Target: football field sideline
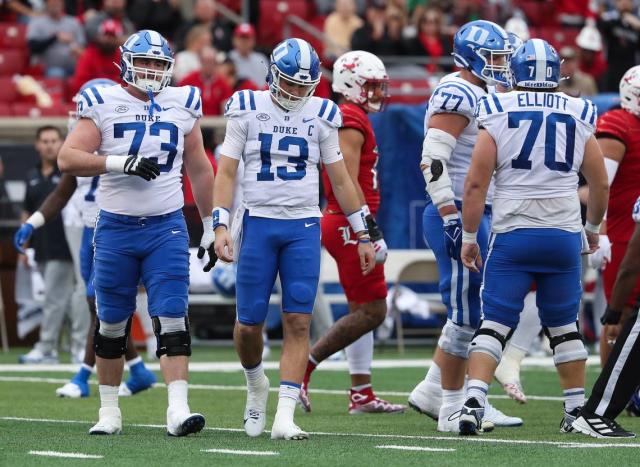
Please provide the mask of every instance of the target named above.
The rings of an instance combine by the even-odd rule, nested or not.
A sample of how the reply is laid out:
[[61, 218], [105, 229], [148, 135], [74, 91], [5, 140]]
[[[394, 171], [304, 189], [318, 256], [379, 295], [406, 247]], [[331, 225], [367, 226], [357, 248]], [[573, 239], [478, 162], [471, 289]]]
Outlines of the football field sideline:
[[[459, 442], [516, 445], [552, 446], [562, 448], [600, 448], [604, 447], [615, 448], [640, 448], [640, 443], [590, 442], [577, 442], [573, 436], [571, 440], [565, 441], [535, 440], [492, 438], [481, 436], [472, 437], [450, 436], [411, 435], [393, 434], [368, 433], [316, 432], [312, 431], [308, 434], [315, 436], [327, 436], [383, 439], [397, 439], [417, 441], [441, 441], [459, 443]], [[1, 416], [0, 420], [15, 422], [32, 423], [73, 424], [81, 424], [92, 425], [96, 421], [84, 420], [35, 418]], [[239, 428], [213, 427], [206, 426], [204, 430], [219, 432], [245, 432]], [[139, 424], [131, 423], [124, 426], [160, 429], [166, 429], [166, 425], [154, 424]], [[271, 433], [268, 429], [264, 433]]]

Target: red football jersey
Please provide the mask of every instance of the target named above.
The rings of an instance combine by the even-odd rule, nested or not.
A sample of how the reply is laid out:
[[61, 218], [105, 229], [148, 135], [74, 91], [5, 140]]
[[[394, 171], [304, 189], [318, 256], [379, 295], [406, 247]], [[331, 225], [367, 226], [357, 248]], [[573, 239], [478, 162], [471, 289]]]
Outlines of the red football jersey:
[[599, 138], [611, 137], [622, 142], [626, 148], [624, 156], [610, 188], [610, 194], [607, 215], [607, 235], [612, 242], [629, 242], [635, 227], [635, 224], [631, 217], [634, 204], [640, 195], [640, 134], [640, 118], [622, 109], [615, 109], [605, 113], [598, 119], [596, 135]]
[[[366, 202], [374, 216], [377, 212], [380, 202], [380, 198], [376, 167], [378, 159], [378, 151], [374, 133], [366, 112], [360, 107], [351, 103], [344, 103], [339, 106], [342, 113], [343, 124], [341, 128], [352, 128], [361, 132], [364, 136], [364, 142], [361, 150], [358, 180], [360, 186], [364, 194]], [[340, 213], [341, 209], [333, 192], [326, 170], [323, 174], [323, 181], [326, 197], [328, 202], [327, 209], [335, 213]]]

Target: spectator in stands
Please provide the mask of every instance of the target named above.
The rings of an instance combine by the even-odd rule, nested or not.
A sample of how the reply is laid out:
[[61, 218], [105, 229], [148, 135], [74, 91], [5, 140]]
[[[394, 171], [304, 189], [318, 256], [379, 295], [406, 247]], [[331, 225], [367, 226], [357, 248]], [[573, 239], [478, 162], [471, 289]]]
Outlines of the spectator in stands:
[[177, 29], [182, 22], [182, 18], [180, 0], [133, 0], [128, 2], [127, 14], [138, 30], [150, 29], [158, 32], [164, 37], [173, 37]]
[[[123, 44], [127, 37], [135, 32], [135, 28], [130, 19], [126, 16], [125, 7], [125, 0], [104, 0], [103, 5], [103, 9], [86, 21], [85, 26], [88, 41], [95, 43], [102, 47], [107, 48], [118, 47]], [[103, 22], [110, 19], [121, 23], [123, 31], [121, 35], [116, 36], [101, 33], [100, 26]]]
[[592, 96], [599, 93], [594, 79], [589, 75], [580, 71], [577, 52], [574, 47], [566, 46], [560, 50], [560, 56], [562, 60], [561, 65], [561, 72], [562, 80], [560, 81], [559, 90], [575, 97], [584, 96]]
[[324, 24], [324, 33], [327, 39], [325, 43], [325, 56], [331, 59], [334, 59], [350, 50], [351, 40], [352, 36], [355, 31], [363, 26], [364, 22], [356, 13], [356, 5], [354, 0], [336, 0], [335, 5], [335, 11], [328, 15]]
[[13, 22], [15, 21], [26, 22], [32, 17], [36, 16], [37, 14], [32, 8], [29, 2], [22, 0], [4, 0], [0, 2], [0, 22]]
[[557, 19], [560, 25], [564, 27], [582, 28], [586, 23], [588, 19], [591, 22], [595, 21], [596, 14], [591, 8], [592, 0], [555, 0], [554, 6]]
[[254, 50], [255, 44], [255, 28], [250, 24], [244, 23], [239, 25], [234, 29], [233, 40], [233, 48], [228, 55], [234, 62], [239, 76], [250, 80], [260, 87], [265, 86], [269, 60], [265, 55]]
[[64, 0], [46, 0], [46, 14], [32, 18], [27, 27], [27, 39], [30, 52], [35, 57], [44, 65], [47, 77], [58, 77], [62, 78], [72, 75], [74, 70], [76, 59], [81, 52], [85, 44], [85, 36], [82, 28], [78, 21], [64, 13]]
[[75, 73], [70, 84], [70, 91], [74, 96], [85, 82], [98, 78], [106, 78], [118, 82], [120, 75], [120, 71], [115, 64], [120, 64], [120, 51], [117, 45], [117, 38], [123, 36], [123, 30], [122, 23], [116, 20], [108, 19], [99, 24], [99, 37], [109, 37], [114, 40], [103, 40], [89, 44], [79, 57], [76, 67]]
[[366, 12], [366, 22], [362, 27], [355, 31], [352, 37], [351, 46], [352, 50], [364, 50], [379, 56], [406, 55], [405, 41], [401, 38], [405, 19], [403, 11], [392, 5], [387, 9], [387, 4], [386, 0], [370, 0]]
[[218, 75], [217, 58], [217, 51], [211, 47], [205, 47], [200, 52], [200, 59], [201, 67], [199, 71], [195, 71], [186, 76], [179, 84], [179, 86], [191, 85], [197, 87], [201, 90], [202, 104], [202, 108], [204, 116], [214, 116], [222, 114], [223, 107], [227, 100], [232, 94], [232, 88], [228, 85], [226, 80]]
[[200, 69], [200, 64], [199, 53], [203, 48], [212, 46], [212, 37], [210, 28], [204, 25], [198, 25], [191, 28], [186, 37], [186, 48], [176, 54], [173, 75], [174, 82], [180, 82], [186, 76], [192, 72]]
[[213, 38], [213, 45], [217, 50], [221, 50], [227, 52], [231, 49], [232, 26], [226, 21], [216, 18], [216, 2], [213, 0], [196, 0], [193, 9], [193, 19], [183, 24], [178, 30], [175, 37], [175, 50], [182, 50], [184, 47], [186, 35], [191, 28], [196, 25], [205, 25], [210, 28]]
[[576, 39], [576, 43], [579, 51], [579, 66], [581, 71], [589, 75], [599, 84], [607, 68], [607, 64], [604, 60], [602, 53], [602, 38], [597, 28], [588, 25], [582, 29]]
[[[35, 259], [43, 275], [45, 292], [39, 340], [30, 352], [20, 357], [20, 363], [58, 363], [57, 350], [59, 336], [66, 313], [71, 310], [70, 301], [74, 286], [74, 271], [70, 253], [65, 235], [62, 217], [58, 215], [35, 231], [29, 243], [35, 249]], [[62, 144], [62, 134], [58, 128], [50, 126], [38, 128], [35, 147], [40, 157], [38, 165], [28, 173], [26, 181], [27, 189], [24, 202], [23, 222], [29, 221], [32, 225], [37, 220], [29, 218], [37, 210], [44, 200], [55, 188], [61, 176], [56, 163], [57, 155]]]
[[618, 92], [620, 80], [626, 71], [637, 64], [637, 52], [640, 45], [640, 20], [634, 13], [634, 0], [615, 0], [616, 9], [602, 14], [598, 21], [598, 26], [606, 43], [608, 67], [604, 82], [603, 91], [610, 92]]
[[222, 62], [218, 65], [220, 77], [224, 79], [232, 90], [233, 92], [241, 90], [259, 90], [258, 86], [250, 80], [242, 77], [238, 76], [235, 64], [228, 56], [222, 60]]
[[[428, 7], [424, 12], [418, 24], [418, 34], [409, 44], [409, 55], [426, 56], [430, 57], [433, 61], [426, 66], [427, 70], [431, 73], [439, 71], [450, 71], [452, 68], [452, 61], [451, 57], [452, 47], [452, 39], [446, 36], [442, 33], [443, 21], [442, 11], [436, 8]], [[450, 62], [450, 64], [443, 64], [439, 62], [440, 58]]]

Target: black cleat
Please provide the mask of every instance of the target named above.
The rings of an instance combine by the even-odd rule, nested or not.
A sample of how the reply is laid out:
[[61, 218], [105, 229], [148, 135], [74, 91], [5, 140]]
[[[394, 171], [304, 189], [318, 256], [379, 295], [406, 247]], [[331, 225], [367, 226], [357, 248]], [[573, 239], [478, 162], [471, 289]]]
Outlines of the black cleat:
[[464, 436], [473, 435], [477, 435], [481, 429], [482, 423], [482, 419], [484, 415], [484, 408], [479, 403], [476, 398], [471, 398], [467, 399], [462, 408], [460, 415], [459, 427], [460, 435]]
[[636, 438], [635, 434], [624, 429], [614, 420], [599, 416], [582, 409], [582, 410], [578, 417], [572, 424], [573, 431], [578, 432], [597, 438]]

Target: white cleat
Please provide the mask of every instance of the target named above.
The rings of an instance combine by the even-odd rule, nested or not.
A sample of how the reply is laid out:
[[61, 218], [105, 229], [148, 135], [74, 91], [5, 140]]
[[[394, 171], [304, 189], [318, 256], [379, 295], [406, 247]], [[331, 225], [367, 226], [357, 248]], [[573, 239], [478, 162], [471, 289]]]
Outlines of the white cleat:
[[118, 394], [119, 397], [128, 397], [132, 396], [132, 392], [124, 382], [122, 382], [119, 387]]
[[459, 433], [459, 427], [460, 417], [462, 406], [462, 401], [460, 405], [454, 405], [442, 406], [439, 411], [437, 430], [441, 432]]
[[442, 389], [437, 385], [423, 380], [412, 391], [408, 399], [408, 405], [415, 410], [437, 421], [439, 418], [439, 414], [442, 403]]
[[99, 420], [89, 431], [89, 435], [114, 435], [121, 434], [122, 430], [122, 419], [120, 409], [116, 407], [107, 407], [99, 409]]
[[170, 436], [179, 437], [199, 432], [205, 427], [205, 420], [204, 416], [198, 413], [190, 413], [176, 414], [167, 409], [167, 434]]
[[63, 386], [56, 389], [56, 394], [58, 397], [75, 398], [79, 398], [83, 397], [82, 391], [80, 387], [76, 384], [72, 382], [68, 382]]
[[309, 438], [309, 434], [296, 425], [292, 420], [286, 421], [280, 421], [276, 418], [272, 427], [271, 434], [271, 439], [298, 440], [305, 440]]
[[516, 427], [524, 425], [522, 418], [509, 416], [505, 414], [491, 405], [487, 399], [484, 410], [483, 427], [482, 425], [483, 430], [488, 431], [484, 425], [485, 422], [489, 422], [498, 427]]
[[266, 424], [266, 409], [269, 391], [269, 380], [265, 377], [261, 388], [255, 391], [248, 391], [247, 396], [247, 400], [244, 414], [243, 423], [244, 429], [246, 434], [251, 437], [256, 437], [261, 435], [264, 431]]

